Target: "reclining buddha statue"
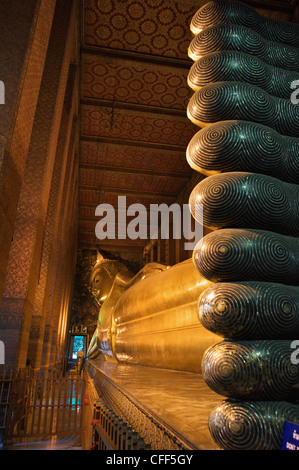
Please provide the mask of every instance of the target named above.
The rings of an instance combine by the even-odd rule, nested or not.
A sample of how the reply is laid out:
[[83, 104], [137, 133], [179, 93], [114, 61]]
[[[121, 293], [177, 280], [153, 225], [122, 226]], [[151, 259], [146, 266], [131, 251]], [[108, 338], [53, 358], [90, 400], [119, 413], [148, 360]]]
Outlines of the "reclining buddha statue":
[[100, 355], [111, 361], [193, 372], [200, 372], [203, 354], [207, 348], [222, 338], [204, 328], [199, 321], [197, 313], [197, 301], [200, 294], [210, 287], [213, 283], [200, 276], [190, 259], [171, 267], [156, 263], [149, 263], [134, 276], [123, 263], [108, 259], [104, 259], [100, 254], [91, 275], [92, 292], [100, 307], [97, 327], [87, 353], [88, 358], [93, 359]]

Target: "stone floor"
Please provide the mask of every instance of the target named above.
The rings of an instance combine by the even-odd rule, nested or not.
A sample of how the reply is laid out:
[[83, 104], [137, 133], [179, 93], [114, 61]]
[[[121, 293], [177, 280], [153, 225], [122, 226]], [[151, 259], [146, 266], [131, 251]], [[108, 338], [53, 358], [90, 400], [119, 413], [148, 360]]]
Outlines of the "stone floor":
[[81, 450], [81, 446], [78, 446], [77, 438], [75, 436], [74, 438], [56, 439], [54, 438], [50, 440], [46, 440], [37, 442], [31, 442], [11, 445], [6, 447], [5, 450], [73, 450]]
[[208, 427], [208, 418], [212, 409], [225, 398], [210, 390], [200, 374], [130, 365], [125, 365], [113, 363], [107, 361], [103, 362], [91, 361], [91, 373], [92, 368], [96, 369], [133, 398], [180, 434], [197, 448], [203, 450], [215, 450], [219, 449], [210, 434]]
[[[215, 393], [208, 388], [201, 375], [192, 373], [115, 363], [107, 361], [90, 361], [89, 368], [92, 377], [100, 380], [103, 376], [117, 389], [121, 391], [134, 402], [141, 405], [143, 409], [147, 410], [162, 422], [164, 426], [168, 427], [187, 441], [192, 444], [192, 448], [202, 450], [220, 450], [213, 440], [208, 429], [208, 420], [211, 410], [225, 398]], [[75, 435], [65, 438], [54, 439], [10, 445], [6, 450], [82, 450]]]

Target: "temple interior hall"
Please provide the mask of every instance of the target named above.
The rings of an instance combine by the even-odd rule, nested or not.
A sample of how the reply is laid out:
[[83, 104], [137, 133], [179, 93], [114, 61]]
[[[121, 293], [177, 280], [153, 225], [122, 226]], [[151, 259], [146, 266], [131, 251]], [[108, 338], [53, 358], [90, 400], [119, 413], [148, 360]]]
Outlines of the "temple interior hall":
[[[289, 100], [276, 92], [286, 80], [299, 80], [299, 71], [274, 62], [265, 64], [269, 57], [299, 56], [299, 43], [289, 41], [299, 23], [299, 0], [245, 0], [240, 8], [240, 24], [229, 40], [249, 45], [236, 51], [254, 59], [242, 76], [238, 62], [230, 78], [214, 79], [227, 57], [219, 52], [204, 62], [203, 52], [223, 30], [213, 20], [215, 3], [238, 19], [240, 2], [195, 0], [0, 0], [0, 443], [1, 449], [99, 450], [206, 451], [281, 448], [284, 422], [296, 423], [299, 449], [299, 367], [292, 362], [285, 377], [275, 362], [262, 385], [257, 385], [254, 359], [262, 355], [251, 350], [256, 345], [282, 357], [288, 342], [299, 339], [299, 264], [298, 231], [285, 231], [282, 219], [272, 224], [271, 216], [247, 218], [244, 226], [230, 220], [224, 227], [263, 230], [297, 241], [297, 285], [292, 279], [275, 277], [264, 280], [286, 286], [281, 310], [286, 316], [296, 303], [296, 330], [291, 334], [267, 330], [266, 336], [234, 336], [226, 341], [228, 328], [238, 333], [228, 321], [225, 332], [207, 328], [199, 319], [198, 297], [211, 309], [212, 296], [222, 296], [221, 281], [195, 252], [189, 236], [196, 233], [195, 200], [202, 201], [210, 188], [194, 193], [207, 179], [219, 176], [219, 171], [203, 171], [193, 155], [202, 144], [210, 159], [220, 130], [203, 137], [197, 146], [193, 137], [209, 129], [202, 117], [213, 89], [202, 92], [211, 83], [242, 82], [251, 89], [264, 86], [258, 113], [235, 117], [223, 93], [221, 109], [214, 122], [240, 120], [270, 127], [266, 139], [288, 142], [280, 153], [284, 156], [294, 148], [293, 162], [298, 161], [299, 114], [289, 121], [280, 110], [273, 126], [269, 111]], [[282, 166], [276, 173], [270, 164], [259, 171], [240, 166], [223, 171], [258, 173], [279, 182], [295, 194], [289, 198], [299, 203], [298, 180], [284, 177]], [[234, 340], [239, 347], [233, 371], [242, 366], [250, 376], [243, 387], [214, 385], [220, 375], [226, 385], [231, 379]], [[217, 218], [226, 217], [228, 205], [218, 211], [212, 206], [210, 222], [200, 224], [204, 240], [222, 231]], [[281, 36], [274, 30], [272, 39], [261, 36], [278, 21], [285, 25]], [[168, 218], [151, 218], [157, 207], [163, 207]], [[219, 249], [226, 260], [227, 248], [224, 235]], [[265, 65], [265, 85], [260, 84], [261, 63]], [[219, 317], [228, 304], [220, 300], [217, 305]], [[216, 372], [210, 370], [220, 356], [224, 358]], [[249, 151], [259, 147], [259, 137], [253, 138]], [[208, 5], [197, 18], [200, 25], [196, 30], [195, 14]], [[202, 76], [192, 65], [201, 61]], [[203, 356], [208, 377], [203, 378]], [[205, 352], [219, 343], [221, 348]]]

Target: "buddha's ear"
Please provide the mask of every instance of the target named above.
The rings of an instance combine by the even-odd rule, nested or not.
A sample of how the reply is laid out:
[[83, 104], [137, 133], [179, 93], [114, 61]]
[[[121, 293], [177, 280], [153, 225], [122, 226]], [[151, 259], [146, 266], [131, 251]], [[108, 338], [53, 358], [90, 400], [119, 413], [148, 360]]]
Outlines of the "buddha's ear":
[[104, 258], [100, 252], [98, 250], [97, 253], [97, 262], [100, 262], [104, 260]]

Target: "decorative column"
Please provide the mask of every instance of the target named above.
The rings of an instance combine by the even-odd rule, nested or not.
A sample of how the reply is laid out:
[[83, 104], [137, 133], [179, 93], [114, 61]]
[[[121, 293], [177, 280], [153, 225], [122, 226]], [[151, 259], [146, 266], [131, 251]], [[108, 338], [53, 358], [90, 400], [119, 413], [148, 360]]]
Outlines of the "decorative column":
[[61, 321], [61, 317], [65, 314], [63, 310], [63, 295], [68, 284], [68, 280], [65, 274], [66, 269], [73, 269], [72, 274], [74, 274], [76, 258], [77, 248], [73, 246], [77, 239], [77, 202], [78, 182], [77, 178], [78, 170], [78, 161], [76, 157], [76, 143], [75, 139], [78, 129], [78, 122], [74, 119], [71, 140], [72, 144], [69, 149], [68, 160], [68, 171], [64, 183], [62, 198], [62, 202], [59, 215], [57, 236], [55, 242], [55, 246], [53, 262], [53, 269], [49, 289], [49, 299], [46, 308], [45, 333], [44, 338], [42, 358], [42, 367], [46, 368], [56, 363], [58, 355], [57, 351], [59, 340], [58, 334]]
[[34, 299], [39, 278], [46, 217], [62, 113], [69, 68], [73, 49], [76, 20], [74, 0], [58, 0], [56, 7], [41, 86], [34, 118], [34, 122], [18, 206], [13, 238], [10, 251], [1, 309], [1, 315], [6, 319], [7, 323], [4, 327], [4, 343], [7, 343], [6, 356], [9, 364], [14, 364], [18, 367], [24, 367], [26, 362]]
[[[34, 118], [39, 94], [55, 7], [56, 0], [27, 0], [23, 2], [16, 0], [2, 0], [0, 4], [1, 28], [1, 40], [0, 49], [1, 71], [0, 79], [4, 86], [4, 104], [0, 104], [1, 135], [0, 140], [0, 281], [0, 303], [2, 296], [10, 247], [13, 236], [17, 208], [32, 131]], [[6, 328], [10, 329], [7, 323]]]
[[55, 252], [61, 238], [60, 214], [62, 210], [70, 213], [70, 207], [64, 207], [63, 194], [64, 180], [69, 178], [70, 160], [70, 154], [69, 150], [73, 147], [73, 142], [76, 141], [76, 136], [73, 130], [73, 125], [74, 117], [77, 113], [78, 89], [78, 73], [77, 66], [74, 65], [70, 67], [67, 89], [62, 117], [55, 161], [48, 206], [43, 243], [43, 247], [38, 284], [35, 293], [33, 313], [31, 324], [28, 354], [32, 367], [38, 370], [41, 366], [47, 308], [49, 303], [49, 295], [51, 280], [54, 270], [54, 264]]

